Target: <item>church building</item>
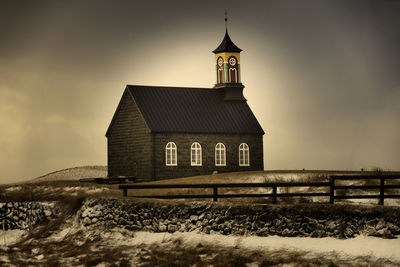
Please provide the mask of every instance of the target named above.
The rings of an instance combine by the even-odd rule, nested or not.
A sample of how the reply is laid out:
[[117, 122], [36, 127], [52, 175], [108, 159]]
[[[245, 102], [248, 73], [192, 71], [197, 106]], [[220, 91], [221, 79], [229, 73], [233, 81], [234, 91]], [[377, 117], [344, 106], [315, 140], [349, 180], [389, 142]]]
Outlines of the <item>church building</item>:
[[155, 180], [209, 174], [215, 172], [229, 172], [263, 170], [263, 138], [264, 132], [247, 103], [243, 95], [244, 86], [241, 82], [240, 49], [231, 41], [227, 29], [223, 41], [213, 52], [215, 56], [216, 83], [213, 88], [199, 88], [156, 86], [127, 85], [106, 134], [108, 150], [108, 177], [135, 177], [139, 180]]

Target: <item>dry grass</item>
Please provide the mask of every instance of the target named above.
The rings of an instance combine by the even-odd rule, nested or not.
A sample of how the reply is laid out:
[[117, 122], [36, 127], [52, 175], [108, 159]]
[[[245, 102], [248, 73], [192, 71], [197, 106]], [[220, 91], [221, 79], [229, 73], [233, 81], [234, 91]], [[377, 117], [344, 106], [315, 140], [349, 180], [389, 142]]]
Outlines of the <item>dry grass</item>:
[[29, 183], [25, 183], [17, 185], [4, 185], [0, 186], [0, 202], [9, 201], [66, 201], [71, 198], [82, 197], [80, 198], [93, 197], [110, 196], [110, 197], [122, 195], [120, 190], [119, 190], [117, 185], [101, 185], [90, 183], [82, 183], [78, 181], [44, 181], [46, 182]]
[[[76, 197], [122, 197], [122, 191], [118, 189], [118, 185], [114, 185], [87, 183], [84, 183], [68, 180], [70, 181], [48, 181], [32, 183], [26, 183], [18, 185], [6, 185], [0, 186], [0, 201], [52, 201], [65, 200]], [[377, 174], [377, 172], [318, 171], [253, 171], [249, 172], [221, 173], [214, 175], [207, 175], [157, 181], [142, 183], [143, 184], [174, 184], [213, 183], [241, 183], [264, 182], [328, 182], [330, 174]], [[194, 189], [152, 189], [128, 190], [128, 196], [163, 195], [212, 195], [212, 188], [198, 189]], [[248, 194], [271, 193], [272, 188], [218, 188], [218, 194]], [[329, 202], [329, 197], [279, 197], [277, 202], [290, 204], [299, 203]], [[281, 187], [277, 189], [279, 193], [314, 193], [318, 192], [325, 193], [329, 192], [328, 187]], [[224, 202], [270, 203], [272, 203], [272, 198], [264, 198], [258, 197], [241, 199], [235, 198], [220, 198], [219, 201]], [[337, 185], [343, 184], [368, 185], [377, 184], [378, 180], [360, 180], [358, 181], [337, 181]], [[336, 195], [346, 195], [360, 193], [356, 190], [337, 190]], [[400, 184], [400, 180], [388, 180], [386, 184]], [[386, 192], [392, 194], [399, 194], [399, 189], [391, 189]], [[367, 194], [377, 194], [380, 190], [369, 190]], [[345, 203], [349, 200], [341, 200], [337, 202]]]
[[150, 247], [149, 256], [148, 260], [144, 260], [144, 266], [216, 266], [216, 267], [233, 266], [244, 267], [253, 264], [257, 266], [385, 266], [393, 265], [389, 260], [381, 259], [375, 259], [371, 257], [356, 257], [351, 259], [344, 259], [335, 254], [320, 256], [322, 255], [311, 255], [302, 251], [277, 250], [265, 251], [247, 251], [242, 248], [235, 249], [227, 248], [202, 246], [201, 244], [196, 247], [183, 247], [178, 243], [175, 248], [159, 250], [158, 246]]
[[[240, 239], [235, 246], [219, 246], [211, 244], [193, 243], [185, 243], [179, 238], [156, 243], [131, 245], [124, 243], [120, 244], [112, 239], [105, 239], [98, 233], [108, 230], [98, 229], [89, 235], [83, 231], [78, 231], [58, 241], [43, 238], [22, 242], [7, 251], [7, 255], [10, 262], [6, 265], [24, 266], [145, 266], [240, 266], [282, 266], [397, 266], [397, 263], [390, 260], [371, 256], [348, 256], [334, 252], [316, 254], [309, 251], [302, 251], [290, 249], [254, 249], [250, 250], [240, 245]], [[42, 259], [38, 259], [38, 255], [43, 255]]]

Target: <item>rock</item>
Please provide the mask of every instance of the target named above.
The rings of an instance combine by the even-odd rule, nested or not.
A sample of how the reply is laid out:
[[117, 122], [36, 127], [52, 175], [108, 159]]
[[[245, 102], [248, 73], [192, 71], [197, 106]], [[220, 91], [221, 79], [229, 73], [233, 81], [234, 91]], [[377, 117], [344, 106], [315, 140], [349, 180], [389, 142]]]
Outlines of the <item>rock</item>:
[[273, 226], [269, 228], [269, 232], [272, 234], [275, 234], [276, 233], [276, 229], [275, 226]]
[[348, 227], [347, 227], [344, 232], [344, 236], [347, 238], [352, 237], [354, 237], [354, 233], [352, 229]]
[[400, 227], [394, 224], [388, 224], [388, 229], [395, 235], [400, 234]]
[[162, 232], [166, 232], [167, 230], [167, 226], [164, 224], [160, 223], [158, 229], [159, 227], [159, 231]]
[[169, 224], [168, 227], [168, 231], [169, 233], [173, 233], [177, 231], [177, 226], [173, 224]]
[[210, 234], [211, 230], [211, 227], [210, 226], [207, 226], [203, 227], [203, 232], [207, 234]]
[[376, 231], [375, 227], [371, 225], [365, 225], [363, 230], [362, 231], [363, 234], [369, 236], [369, 235], [373, 235]]
[[291, 231], [287, 228], [285, 228], [282, 232], [282, 236], [286, 237], [290, 237], [291, 235]]
[[179, 232], [186, 232], [186, 225], [185, 224], [181, 224], [179, 227]]
[[377, 223], [375, 228], [377, 229], [375, 230], [380, 230], [386, 228], [386, 227], [385, 223], [382, 219], [377, 222], [379, 223]]
[[222, 217], [223, 216], [218, 216], [215, 218], [215, 222], [218, 224], [222, 223], [224, 221]]
[[391, 231], [389, 229], [385, 228], [383, 229], [381, 229], [377, 231], [370, 235], [373, 236], [378, 237], [382, 237], [386, 239], [391, 239], [396, 237], [391, 233]]
[[91, 219], [92, 224], [94, 224], [98, 222], [98, 218], [95, 217]]
[[85, 217], [82, 222], [84, 226], [87, 226], [91, 224], [91, 219], [87, 217]]
[[298, 222], [297, 222], [290, 223], [291, 227], [289, 227], [295, 230], [299, 230], [301, 228], [301, 224]]
[[51, 217], [53, 214], [51, 210], [46, 210], [48, 209], [44, 210], [44, 213], [45, 217]]
[[319, 223], [316, 225], [316, 229], [319, 230], [324, 230], [324, 225]]
[[330, 231], [328, 232], [333, 232], [337, 227], [337, 225], [335, 221], [329, 221], [327, 225], [326, 226], [326, 230]]
[[225, 235], [229, 235], [231, 233], [231, 229], [227, 227], [223, 229], [222, 233]]
[[37, 256], [36, 257], [37, 260], [42, 260], [44, 257], [44, 255], [42, 254]]
[[195, 223], [199, 220], [199, 216], [195, 215], [191, 215], [190, 217], [190, 221], [193, 223]]
[[312, 232], [310, 236], [310, 237], [314, 238], [318, 238], [321, 237], [320, 234], [321, 231], [320, 230], [316, 230]]
[[147, 220], [143, 220], [142, 224], [143, 222], [143, 225], [147, 226], [152, 224], [152, 221], [149, 219], [145, 219]]
[[104, 217], [104, 218], [108, 220], [111, 220], [115, 217], [110, 213], [108, 214]]
[[31, 252], [33, 255], [37, 255], [39, 253], [40, 249], [38, 248], [33, 248], [31, 251]]
[[383, 238], [388, 239], [394, 239], [396, 238], [393, 234], [389, 229], [382, 229], [384, 230], [382, 236]]
[[202, 226], [206, 226], [210, 224], [209, 223], [208, 219], [204, 219], [201, 223]]

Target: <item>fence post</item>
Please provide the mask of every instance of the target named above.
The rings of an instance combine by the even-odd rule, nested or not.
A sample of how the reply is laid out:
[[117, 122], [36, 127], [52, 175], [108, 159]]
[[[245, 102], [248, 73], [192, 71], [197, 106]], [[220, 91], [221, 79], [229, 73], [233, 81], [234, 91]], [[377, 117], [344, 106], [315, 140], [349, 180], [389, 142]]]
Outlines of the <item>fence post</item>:
[[215, 186], [213, 188], [213, 201], [216, 202], [217, 202], [218, 198], [218, 188], [219, 187]]
[[123, 196], [126, 197], [127, 197], [127, 189], [125, 186], [123, 189]]
[[384, 184], [385, 182], [384, 178], [380, 178], [380, 192], [379, 205], [384, 205]]
[[277, 204], [277, 186], [274, 185], [273, 188], [273, 204]]
[[330, 204], [334, 204], [334, 193], [335, 179], [334, 177], [330, 177]]

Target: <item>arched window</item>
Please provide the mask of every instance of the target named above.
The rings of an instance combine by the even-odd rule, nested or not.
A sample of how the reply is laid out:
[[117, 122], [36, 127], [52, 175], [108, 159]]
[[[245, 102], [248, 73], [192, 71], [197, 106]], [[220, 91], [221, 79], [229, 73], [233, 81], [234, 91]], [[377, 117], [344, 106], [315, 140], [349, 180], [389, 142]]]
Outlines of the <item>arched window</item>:
[[224, 83], [224, 61], [222, 57], [218, 57], [217, 62], [217, 83]]
[[194, 166], [201, 166], [202, 164], [202, 157], [201, 146], [198, 142], [194, 142], [191, 146], [191, 165]]
[[226, 152], [225, 145], [222, 143], [217, 143], [215, 149], [215, 165], [218, 166], [226, 166]]
[[236, 57], [232, 56], [228, 59], [229, 68], [228, 71], [228, 79], [230, 83], [237, 83], [238, 81], [238, 73], [237, 75], [238, 63]]
[[241, 143], [239, 147], [239, 166], [248, 166], [250, 165], [249, 154], [249, 146], [245, 143]]
[[168, 142], [166, 146], [166, 166], [177, 166], [177, 147], [175, 143], [173, 142]]

